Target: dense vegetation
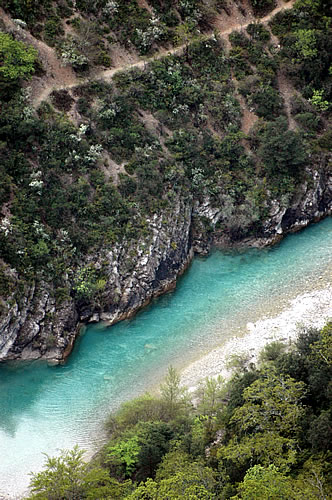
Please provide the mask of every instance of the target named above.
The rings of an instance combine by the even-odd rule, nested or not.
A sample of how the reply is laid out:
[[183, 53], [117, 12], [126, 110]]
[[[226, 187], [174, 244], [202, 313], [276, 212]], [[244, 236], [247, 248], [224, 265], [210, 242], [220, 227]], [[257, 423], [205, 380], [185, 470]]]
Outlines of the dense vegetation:
[[[324, 169], [331, 142], [329, 124], [332, 74], [328, 57], [331, 52], [330, 28], [327, 7], [324, 1], [299, 0], [294, 8], [278, 15], [271, 22], [272, 32], [280, 38], [280, 51], [271, 38], [271, 34], [265, 25], [256, 23], [230, 35], [231, 49], [226, 51], [224, 42], [216, 35], [193, 39], [197, 27], [208, 29], [216, 10], [227, 8], [222, 2], [215, 2], [161, 1], [150, 2], [166, 28], [159, 43], [187, 42], [187, 47], [182, 54], [170, 55], [150, 63], [144, 68], [121, 73], [110, 83], [92, 81], [71, 91], [54, 91], [49, 102], [44, 102], [36, 112], [30, 104], [28, 90], [22, 88], [22, 80], [33, 73], [42, 77], [43, 73], [35, 51], [9, 34], [0, 32], [0, 87], [6, 90], [1, 93], [0, 142], [0, 203], [2, 207], [0, 227], [0, 295], [11, 298], [7, 305], [22, 297], [31, 283], [53, 283], [49, 293], [54, 294], [59, 305], [71, 295], [79, 303], [84, 300], [102, 309], [110, 299], [105, 291], [107, 279], [103, 264], [95, 268], [90, 257], [116, 243], [137, 240], [148, 235], [147, 219], [153, 214], [170, 212], [177, 197], [199, 201], [209, 200], [211, 207], [222, 207], [223, 214], [215, 228], [204, 219], [198, 220], [200, 230], [224, 233], [234, 240], [247, 236], [260, 236], [269, 211], [269, 200], [276, 198], [286, 205], [302, 182], [310, 182], [309, 165]], [[83, 32], [94, 38], [102, 54], [107, 55], [105, 33], [109, 29], [117, 43], [122, 43], [121, 36], [141, 50], [136, 38], [139, 31], [153, 15], [135, 2], [76, 2], [75, 13], [71, 2], [17, 2], [6, 0], [3, 5], [11, 14], [25, 22], [35, 35], [58, 47], [65, 62], [77, 69], [92, 63], [90, 55], [77, 52]], [[284, 72], [295, 87], [291, 110], [297, 125], [296, 130], [290, 130], [278, 81], [279, 72]], [[242, 117], [239, 93], [260, 119], [246, 136], [241, 129]], [[71, 40], [70, 58], [64, 55], [68, 36], [62, 33], [63, 19], [68, 19], [77, 32]], [[264, 12], [275, 5], [269, 2], [253, 2], [253, 7]], [[69, 118], [72, 111], [79, 117], [76, 124]], [[86, 45], [92, 50], [95, 45], [89, 38]], [[121, 172], [114, 178], [114, 163]], [[156, 48], [156, 38], [146, 49]], [[6, 312], [6, 305], [0, 302], [1, 312]]]
[[331, 447], [332, 437], [331, 424], [332, 324], [328, 323], [322, 330], [306, 329], [291, 347], [275, 342], [266, 346], [262, 352], [260, 364], [256, 366], [245, 359], [235, 359], [233, 376], [226, 384], [219, 378], [205, 380], [199, 387], [193, 399], [180, 384], [180, 378], [174, 369], [170, 368], [159, 397], [148, 394], [124, 404], [116, 415], [112, 415], [108, 423], [110, 439], [96, 459], [90, 464], [84, 463], [79, 448], [65, 452], [58, 458], [48, 458], [44, 471], [34, 475], [31, 482], [32, 490], [31, 499], [58, 500], [75, 498], [144, 500], [165, 499], [210, 499], [309, 500], [330, 498], [332, 491]]

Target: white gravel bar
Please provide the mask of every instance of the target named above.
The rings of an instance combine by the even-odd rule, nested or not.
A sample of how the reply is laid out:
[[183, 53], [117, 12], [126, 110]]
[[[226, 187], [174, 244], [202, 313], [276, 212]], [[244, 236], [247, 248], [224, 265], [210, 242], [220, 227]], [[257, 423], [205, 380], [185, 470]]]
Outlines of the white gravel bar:
[[181, 372], [181, 383], [188, 387], [190, 391], [194, 391], [201, 380], [207, 377], [215, 377], [220, 375], [227, 380], [233, 372], [227, 366], [233, 355], [246, 355], [250, 358], [250, 362], [256, 363], [260, 352], [265, 345], [274, 341], [281, 341], [288, 343], [296, 339], [302, 327], [323, 327], [332, 316], [332, 287], [322, 289], [302, 294], [291, 300], [286, 308], [277, 315], [263, 318], [254, 323], [248, 323], [242, 337], [236, 336], [227, 341], [221, 346], [214, 349], [200, 359], [192, 363]]

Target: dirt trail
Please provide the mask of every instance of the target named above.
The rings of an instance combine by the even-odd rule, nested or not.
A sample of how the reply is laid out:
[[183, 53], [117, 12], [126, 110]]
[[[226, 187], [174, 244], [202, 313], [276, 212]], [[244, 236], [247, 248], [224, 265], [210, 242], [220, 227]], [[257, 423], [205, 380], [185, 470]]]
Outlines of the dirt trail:
[[[43, 100], [47, 99], [52, 90], [70, 89], [84, 83], [91, 81], [91, 78], [78, 78], [70, 67], [62, 65], [61, 61], [57, 57], [54, 49], [43, 42], [38, 40], [25, 30], [17, 26], [9, 16], [0, 7], [0, 15], [4, 22], [7, 28], [14, 32], [17, 37], [30, 44], [37, 49], [44, 68], [46, 72], [46, 77], [40, 78], [34, 77], [29, 83], [31, 90], [31, 102], [36, 109]], [[143, 68], [146, 64], [172, 54], [181, 54], [185, 48], [185, 44], [168, 50], [163, 50], [159, 52], [153, 57], [128, 64], [117, 66], [109, 70], [98, 72], [93, 75], [93, 79], [98, 79], [106, 81], [111, 81], [115, 74], [119, 72], [126, 71], [136, 68]], [[235, 17], [218, 16], [215, 25], [220, 36], [224, 36], [229, 35], [233, 30], [245, 28], [257, 18], [247, 9], [248, 14], [245, 18], [239, 11]], [[260, 23], [266, 23], [276, 14], [282, 10], [290, 9], [296, 0], [291, 0], [287, 2], [279, 0], [278, 6], [266, 16], [259, 19]], [[206, 34], [206, 39], [210, 38], [214, 33]]]
[[[100, 72], [95, 75], [95, 79], [101, 79], [107, 81], [111, 80], [116, 73], [136, 68], [142, 68], [149, 63], [167, 56], [175, 54], [181, 54], [187, 45], [182, 45], [171, 49], [161, 51], [153, 57], [126, 65], [124, 65]], [[256, 19], [252, 14], [246, 18], [246, 22], [239, 22], [228, 24], [223, 28], [218, 29], [218, 33], [222, 36], [229, 35], [232, 31], [246, 27]], [[266, 23], [277, 13], [282, 10], [290, 9], [295, 2], [295, 0], [291, 0], [286, 3], [282, 2], [268, 15], [260, 19], [260, 22]], [[206, 35], [206, 39], [214, 36], [214, 32]]]
[[291, 98], [296, 92], [289, 83], [286, 78], [284, 74], [280, 72], [277, 79], [278, 85], [279, 90], [284, 100], [284, 107], [287, 115], [289, 128], [294, 131], [297, 127], [296, 123], [291, 113]]
[[56, 54], [55, 50], [33, 36], [26, 30], [18, 26], [0, 7], [0, 17], [8, 31], [14, 34], [16, 38], [34, 47], [38, 52], [43, 68], [46, 72], [46, 76], [41, 78], [33, 77], [29, 84], [31, 88], [31, 100], [36, 108], [42, 100], [46, 99], [52, 90], [60, 80], [63, 88], [78, 84], [78, 80], [72, 68], [68, 66], [63, 66]]

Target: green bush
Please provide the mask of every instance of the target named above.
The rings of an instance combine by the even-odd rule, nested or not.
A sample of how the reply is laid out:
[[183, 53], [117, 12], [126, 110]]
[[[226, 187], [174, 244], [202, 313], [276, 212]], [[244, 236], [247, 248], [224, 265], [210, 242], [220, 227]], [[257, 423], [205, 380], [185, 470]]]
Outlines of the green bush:
[[257, 40], [261, 42], [266, 42], [270, 40], [271, 38], [270, 32], [266, 29], [264, 25], [259, 23], [252, 23], [247, 26], [246, 30], [253, 40]]
[[62, 111], [69, 111], [71, 108], [74, 101], [74, 99], [72, 98], [67, 90], [63, 89], [58, 91], [54, 90], [51, 94], [52, 101], [56, 108]]
[[294, 176], [301, 176], [302, 171], [301, 168], [307, 163], [307, 154], [301, 137], [293, 131], [288, 130], [287, 120], [282, 116], [274, 121], [263, 124], [256, 132], [259, 145], [257, 151], [258, 156], [264, 165], [269, 175], [278, 177], [287, 174]]
[[32, 47], [28, 46], [22, 42], [14, 40], [12, 36], [6, 33], [0, 32], [0, 79], [10, 83], [14, 83], [21, 78], [28, 78], [35, 72], [35, 64], [37, 57], [37, 51]]
[[262, 16], [266, 14], [272, 10], [276, 5], [276, 4], [275, 0], [250, 0], [250, 2], [254, 11], [256, 15]]
[[295, 120], [305, 129], [309, 132], [314, 133], [314, 132], [318, 132], [322, 126], [322, 125], [320, 117], [312, 113], [308, 112], [304, 113], [301, 113], [294, 116]]

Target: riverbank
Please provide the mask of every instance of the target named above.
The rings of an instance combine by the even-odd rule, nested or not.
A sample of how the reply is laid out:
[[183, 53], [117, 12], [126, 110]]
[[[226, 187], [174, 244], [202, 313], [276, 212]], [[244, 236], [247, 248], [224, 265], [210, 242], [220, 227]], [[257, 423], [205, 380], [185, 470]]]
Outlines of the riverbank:
[[316, 290], [299, 295], [290, 301], [289, 306], [277, 315], [269, 317], [264, 317], [256, 322], [247, 324], [247, 330], [242, 337], [235, 336], [222, 345], [188, 366], [181, 373], [181, 382], [192, 392], [196, 389], [200, 381], [206, 377], [215, 377], [220, 374], [225, 380], [231, 376], [232, 370], [229, 366], [232, 356], [245, 356], [252, 363], [257, 363], [261, 351], [265, 345], [274, 341], [281, 341], [287, 344], [295, 340], [303, 327], [313, 327], [322, 328], [332, 316], [332, 287], [328, 286], [320, 290]]

